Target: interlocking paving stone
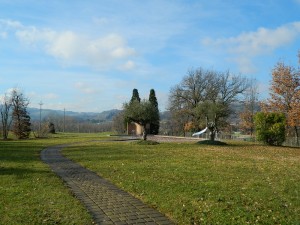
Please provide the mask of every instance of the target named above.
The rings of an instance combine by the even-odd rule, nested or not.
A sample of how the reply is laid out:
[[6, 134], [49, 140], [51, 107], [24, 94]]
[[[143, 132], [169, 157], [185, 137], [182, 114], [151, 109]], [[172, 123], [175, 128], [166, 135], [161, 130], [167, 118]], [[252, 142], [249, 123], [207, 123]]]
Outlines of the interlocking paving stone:
[[148, 206], [128, 193], [120, 189], [113, 184], [89, 170], [72, 161], [61, 154], [61, 149], [68, 145], [61, 145], [52, 147], [44, 149], [41, 153], [41, 159], [49, 165], [53, 172], [54, 172], [64, 180], [68, 187], [70, 187], [74, 195], [82, 202], [93, 217], [95, 223], [100, 225], [107, 224], [115, 225], [122, 224], [126, 225], [133, 224], [146, 224], [150, 225], [155, 224], [159, 224], [174, 225], [174, 223], [162, 214], [154, 209]]

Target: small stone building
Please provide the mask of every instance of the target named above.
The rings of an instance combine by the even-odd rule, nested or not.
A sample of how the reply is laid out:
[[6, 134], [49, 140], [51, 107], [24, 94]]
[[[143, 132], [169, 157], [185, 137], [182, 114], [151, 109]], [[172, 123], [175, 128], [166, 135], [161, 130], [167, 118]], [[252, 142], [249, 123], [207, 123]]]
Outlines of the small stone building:
[[[132, 122], [131, 123], [127, 123], [127, 134], [130, 135], [136, 135], [138, 136], [143, 134], [144, 128], [140, 125], [136, 123]], [[150, 126], [150, 124], [147, 124], [146, 127], [147, 130], [149, 130]]]

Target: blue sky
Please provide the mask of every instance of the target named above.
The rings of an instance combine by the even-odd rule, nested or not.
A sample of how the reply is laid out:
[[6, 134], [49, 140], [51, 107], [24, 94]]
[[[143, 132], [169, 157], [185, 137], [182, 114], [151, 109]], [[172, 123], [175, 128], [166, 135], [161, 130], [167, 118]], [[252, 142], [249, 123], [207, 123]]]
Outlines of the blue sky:
[[0, 95], [6, 93], [12, 88], [20, 88], [30, 100], [30, 107], [38, 107], [39, 102], [43, 101], [43, 108], [62, 109], [84, 112], [99, 112], [115, 108], [120, 109], [123, 103], [130, 100], [133, 88], [138, 88], [141, 98], [148, 98], [150, 88], [155, 89], [160, 109], [165, 111], [170, 88], [179, 83], [189, 69], [201, 67], [221, 71], [229, 70], [234, 73], [257, 79], [261, 96], [267, 96], [272, 67], [280, 60], [297, 67], [297, 53], [300, 48], [300, 0], [243, 0], [239, 1], [229, 0], [95, 0], [78, 1], [74, 0], [0, 0]]

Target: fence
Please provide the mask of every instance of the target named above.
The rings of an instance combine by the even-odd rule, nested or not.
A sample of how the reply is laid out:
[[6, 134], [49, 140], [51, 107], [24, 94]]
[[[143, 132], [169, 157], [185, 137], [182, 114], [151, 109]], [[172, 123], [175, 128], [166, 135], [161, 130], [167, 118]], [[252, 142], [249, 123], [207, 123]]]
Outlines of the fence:
[[285, 142], [283, 144], [284, 146], [299, 147], [300, 147], [300, 142], [299, 140], [297, 144], [297, 138], [295, 137], [287, 137]]
[[[245, 135], [243, 135], [238, 132], [235, 132], [231, 134], [225, 133], [221, 133], [216, 135], [216, 140], [231, 140], [248, 141], [257, 142], [255, 136]], [[300, 139], [298, 143], [297, 142], [297, 138], [295, 137], [286, 137], [286, 141], [283, 144], [283, 146], [296, 147], [300, 147]], [[199, 138], [209, 139], [209, 135], [208, 132], [207, 132], [200, 135]], [[186, 137], [190, 137], [192, 136], [192, 132], [187, 132], [185, 136]]]

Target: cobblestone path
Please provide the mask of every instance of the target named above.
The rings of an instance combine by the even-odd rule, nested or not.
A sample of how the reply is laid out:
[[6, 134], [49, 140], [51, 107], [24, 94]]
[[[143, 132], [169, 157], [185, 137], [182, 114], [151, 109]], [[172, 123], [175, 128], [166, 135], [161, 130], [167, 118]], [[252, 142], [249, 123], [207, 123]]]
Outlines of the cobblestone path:
[[108, 181], [102, 178], [92, 171], [88, 170], [76, 163], [61, 155], [61, 149], [67, 145], [59, 145], [61, 146], [50, 147], [43, 150], [41, 154], [41, 159], [48, 164], [55, 173], [60, 176], [71, 189], [74, 194], [86, 207], [93, 217], [95, 224], [104, 225], [112, 224], [110, 225], [146, 224], [150, 225], [159, 224], [175, 224], [162, 214], [148, 206], [147, 206], [142, 202], [126, 192], [121, 190]]

